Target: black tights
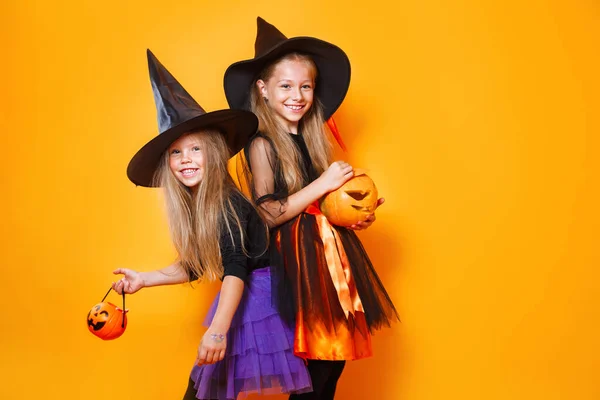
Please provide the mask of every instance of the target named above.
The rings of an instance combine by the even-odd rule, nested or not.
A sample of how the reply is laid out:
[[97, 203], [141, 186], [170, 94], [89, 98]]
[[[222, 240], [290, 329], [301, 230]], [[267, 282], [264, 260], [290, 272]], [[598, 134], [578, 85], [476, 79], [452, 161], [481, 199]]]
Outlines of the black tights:
[[196, 397], [196, 392], [197, 392], [194, 388], [195, 383], [194, 382], [190, 376], [187, 389], [185, 394], [183, 398], [183, 400], [197, 400]]
[[185, 394], [183, 398], [183, 400], [197, 400], [196, 395], [197, 391], [194, 387], [195, 383], [190, 376], [187, 389]]
[[345, 361], [310, 360], [309, 359], [307, 368], [311, 377], [313, 388], [313, 392], [301, 394], [296, 394], [290, 395], [289, 400], [333, 400], [335, 394], [337, 382], [339, 379], [345, 366]]

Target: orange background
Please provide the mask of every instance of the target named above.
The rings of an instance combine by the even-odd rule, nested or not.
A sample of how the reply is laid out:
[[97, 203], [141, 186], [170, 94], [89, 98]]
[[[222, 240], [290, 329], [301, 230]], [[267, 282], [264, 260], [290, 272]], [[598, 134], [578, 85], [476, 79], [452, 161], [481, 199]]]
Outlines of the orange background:
[[11, 0], [0, 5], [2, 99], [0, 117], [4, 167], [0, 169], [2, 221], [2, 302], [5, 316], [0, 320], [2, 399], [177, 399], [182, 396], [202, 331], [200, 324], [218, 285], [178, 286], [145, 290], [128, 298], [129, 326], [123, 338], [105, 343], [86, 332], [85, 316], [90, 307], [101, 299], [113, 278], [110, 271], [119, 266], [148, 270], [168, 265], [173, 256], [159, 192], [132, 186], [124, 172], [132, 154], [158, 132], [144, 49], [149, 47], [207, 110], [223, 109], [222, 76], [230, 62], [252, 57], [257, 14], [292, 36], [309, 34], [340, 45], [352, 60], [353, 76], [347, 99], [335, 117], [351, 152], [343, 156], [357, 167], [368, 168], [386, 201], [374, 226], [361, 235], [404, 321], [376, 335], [374, 358], [349, 364], [339, 384], [339, 399], [418, 400], [447, 399], [599, 399], [598, 371], [600, 367], [599, 324], [600, 257], [594, 247], [600, 226], [599, 200], [600, 4], [591, 0], [360, 2], [308, 0], [300, 2], [268, 1], [49, 1]]

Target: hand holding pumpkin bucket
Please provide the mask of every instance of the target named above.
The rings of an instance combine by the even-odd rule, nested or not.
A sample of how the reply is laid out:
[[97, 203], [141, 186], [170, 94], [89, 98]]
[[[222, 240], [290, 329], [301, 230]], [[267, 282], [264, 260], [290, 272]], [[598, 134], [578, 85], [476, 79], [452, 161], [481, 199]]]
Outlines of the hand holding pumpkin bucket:
[[356, 169], [353, 177], [346, 182], [339, 188], [329, 193], [320, 200], [320, 210], [326, 217], [331, 224], [341, 226], [350, 226], [364, 220], [369, 215], [375, 212], [378, 204], [378, 191], [372, 179], [362, 170]]
[[90, 332], [96, 336], [104, 340], [111, 340], [120, 337], [125, 331], [127, 324], [127, 320], [126, 313], [129, 311], [125, 309], [125, 293], [123, 293], [123, 307], [122, 309], [109, 302], [104, 302], [104, 301], [113, 288], [111, 287], [99, 304], [94, 305], [88, 313], [87, 318], [87, 325]]

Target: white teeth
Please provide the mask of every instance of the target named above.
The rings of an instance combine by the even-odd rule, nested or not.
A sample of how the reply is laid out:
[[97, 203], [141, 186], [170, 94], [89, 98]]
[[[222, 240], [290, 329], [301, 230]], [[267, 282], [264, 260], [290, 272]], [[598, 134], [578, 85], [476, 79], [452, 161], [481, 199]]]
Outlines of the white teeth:
[[286, 107], [291, 109], [294, 110], [299, 110], [303, 108], [303, 106], [302, 106], [286, 105]]
[[185, 176], [193, 175], [196, 171], [196, 169], [185, 169], [180, 172]]

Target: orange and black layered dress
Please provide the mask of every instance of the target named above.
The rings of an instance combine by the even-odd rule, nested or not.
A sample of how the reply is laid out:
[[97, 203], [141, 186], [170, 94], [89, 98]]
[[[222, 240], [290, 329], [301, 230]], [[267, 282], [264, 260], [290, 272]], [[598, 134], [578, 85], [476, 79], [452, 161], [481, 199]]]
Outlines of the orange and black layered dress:
[[[316, 205], [312, 205], [303, 212], [271, 230], [270, 259], [273, 287], [272, 294], [281, 314], [290, 321], [295, 321], [295, 337], [294, 350], [296, 355], [305, 359], [334, 360], [354, 360], [372, 356], [371, 333], [375, 330], [388, 325], [399, 317], [394, 306], [354, 230], [330, 225]], [[275, 218], [284, 213], [287, 206], [288, 192], [277, 155], [269, 138], [259, 133], [250, 140], [244, 151], [246, 180], [256, 205], [262, 209], [267, 218]], [[302, 134], [290, 134], [301, 155], [300, 166], [305, 186], [318, 178]]]

